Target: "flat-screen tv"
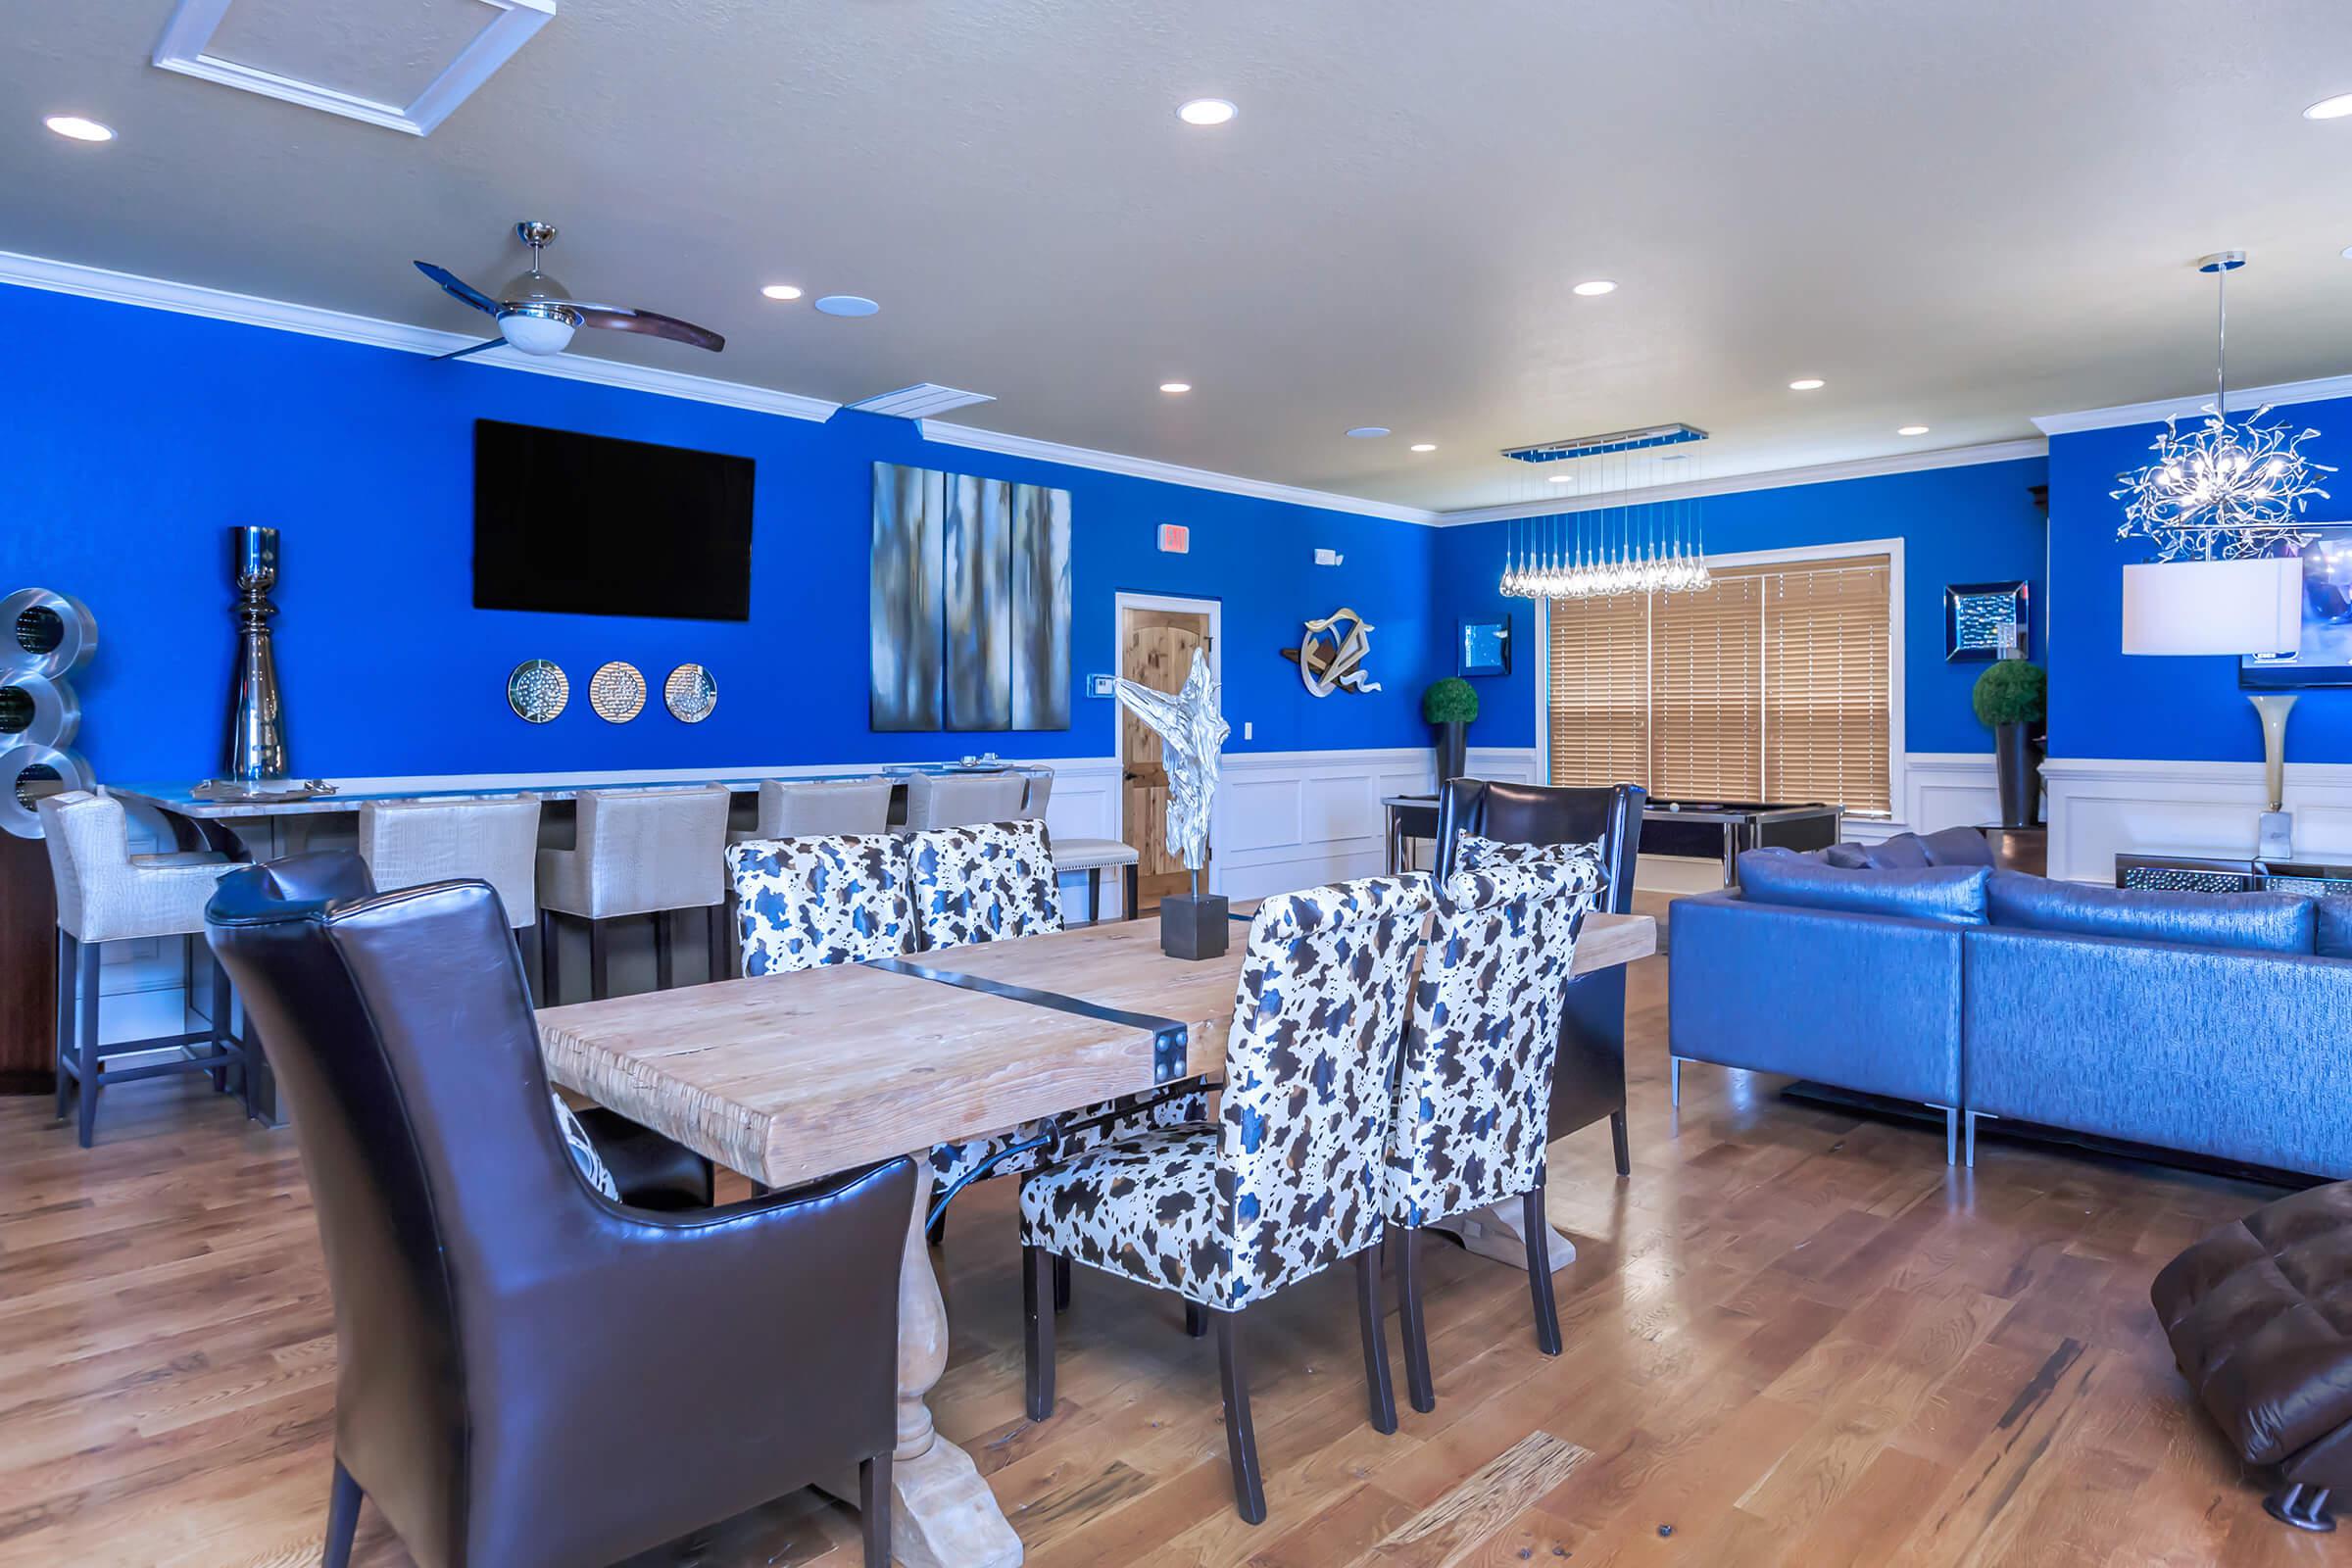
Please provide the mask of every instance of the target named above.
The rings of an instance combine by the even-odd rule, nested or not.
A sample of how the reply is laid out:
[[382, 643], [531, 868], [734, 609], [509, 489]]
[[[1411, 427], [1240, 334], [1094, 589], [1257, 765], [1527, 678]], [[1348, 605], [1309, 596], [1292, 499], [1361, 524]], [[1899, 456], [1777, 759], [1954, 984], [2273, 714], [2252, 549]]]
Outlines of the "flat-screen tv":
[[475, 422], [473, 602], [476, 608], [699, 619], [749, 620], [755, 462], [745, 458], [482, 419]]

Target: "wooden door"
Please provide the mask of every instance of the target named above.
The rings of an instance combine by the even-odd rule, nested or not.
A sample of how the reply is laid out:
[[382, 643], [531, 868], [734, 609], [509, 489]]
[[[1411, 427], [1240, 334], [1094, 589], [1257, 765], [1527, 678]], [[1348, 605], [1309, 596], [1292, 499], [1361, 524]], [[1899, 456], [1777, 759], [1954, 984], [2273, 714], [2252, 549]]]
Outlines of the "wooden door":
[[[1124, 787], [1124, 838], [1138, 853], [1138, 909], [1154, 910], [1163, 896], [1188, 892], [1191, 874], [1167, 842], [1166, 819], [1168, 786], [1159, 737], [1122, 707], [1120, 712]], [[1126, 607], [1120, 613], [1120, 676], [1165, 692], [1179, 691], [1187, 677], [1195, 649], [1213, 654], [1207, 613]]]

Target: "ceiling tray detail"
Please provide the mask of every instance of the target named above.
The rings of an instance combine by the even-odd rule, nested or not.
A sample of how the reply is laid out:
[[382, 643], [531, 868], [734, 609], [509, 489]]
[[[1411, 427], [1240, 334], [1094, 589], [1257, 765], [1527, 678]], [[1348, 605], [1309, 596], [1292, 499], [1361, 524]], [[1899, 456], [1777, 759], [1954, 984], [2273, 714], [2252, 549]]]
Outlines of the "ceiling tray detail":
[[479, 0], [491, 16], [409, 103], [388, 103], [275, 73], [207, 52], [233, 0], [180, 0], [157, 46], [153, 62], [159, 68], [418, 136], [428, 135], [556, 14], [558, 0]]

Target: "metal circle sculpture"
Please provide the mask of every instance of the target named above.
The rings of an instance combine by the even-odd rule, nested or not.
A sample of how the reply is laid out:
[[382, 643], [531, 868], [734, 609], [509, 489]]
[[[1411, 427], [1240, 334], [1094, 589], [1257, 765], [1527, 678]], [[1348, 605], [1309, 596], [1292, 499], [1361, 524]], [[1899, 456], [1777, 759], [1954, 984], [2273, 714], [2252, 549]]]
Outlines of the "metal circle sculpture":
[[622, 661], [612, 661], [600, 667], [592, 677], [589, 692], [591, 706], [600, 716], [612, 723], [625, 723], [636, 717], [645, 706], [647, 688], [644, 676], [634, 665]]
[[564, 711], [568, 703], [569, 687], [568, 679], [562, 667], [549, 660], [535, 659], [518, 663], [511, 673], [507, 685], [507, 697], [511, 710], [525, 722], [539, 724], [550, 722]]
[[666, 678], [663, 691], [665, 705], [671, 714], [681, 722], [690, 724], [702, 722], [714, 711], [717, 696], [716, 680], [706, 667], [696, 663], [682, 663], [674, 668]]
[[86, 762], [68, 749], [78, 733], [79, 703], [66, 674], [88, 661], [98, 647], [95, 621], [85, 607], [72, 597], [29, 587], [0, 598], [0, 830], [26, 839], [42, 835], [34, 805], [43, 795], [92, 787], [92, 776]]

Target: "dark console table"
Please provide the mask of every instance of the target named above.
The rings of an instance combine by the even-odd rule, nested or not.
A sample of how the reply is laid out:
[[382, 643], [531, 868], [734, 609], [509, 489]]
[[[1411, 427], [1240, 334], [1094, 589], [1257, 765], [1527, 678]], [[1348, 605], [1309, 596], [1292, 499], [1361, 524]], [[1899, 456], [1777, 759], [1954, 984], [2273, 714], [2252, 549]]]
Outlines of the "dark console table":
[[2352, 864], [2313, 861], [2289, 861], [2182, 856], [2118, 854], [2116, 860], [2116, 887], [2209, 892], [2270, 891], [2290, 893], [2310, 897], [2352, 895]]

